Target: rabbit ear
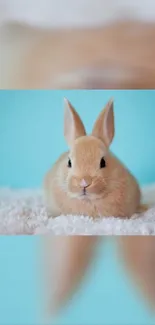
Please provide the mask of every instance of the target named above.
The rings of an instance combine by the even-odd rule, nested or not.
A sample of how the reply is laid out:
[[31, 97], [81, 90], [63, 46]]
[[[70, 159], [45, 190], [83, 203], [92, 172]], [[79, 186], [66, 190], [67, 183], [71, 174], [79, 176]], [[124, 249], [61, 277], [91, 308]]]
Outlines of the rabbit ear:
[[94, 126], [92, 134], [93, 135], [98, 138], [100, 138], [103, 142], [104, 140], [105, 145], [109, 147], [113, 139], [115, 130], [114, 127], [114, 115], [113, 104], [113, 100], [110, 100], [107, 104], [103, 111], [100, 114]]
[[65, 106], [64, 125], [64, 135], [69, 146], [72, 146], [73, 142], [79, 137], [87, 135], [86, 134], [85, 128], [78, 114], [73, 107], [70, 102], [66, 99], [64, 99], [65, 101]]

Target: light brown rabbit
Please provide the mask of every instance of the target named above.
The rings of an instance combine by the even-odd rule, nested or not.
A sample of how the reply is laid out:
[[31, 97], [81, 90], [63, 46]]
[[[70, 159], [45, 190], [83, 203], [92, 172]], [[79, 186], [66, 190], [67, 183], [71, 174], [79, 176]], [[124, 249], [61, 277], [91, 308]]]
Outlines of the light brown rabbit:
[[69, 102], [65, 99], [64, 134], [67, 142], [71, 150], [63, 154], [47, 174], [44, 183], [47, 206], [50, 216], [55, 217], [62, 214], [69, 215], [80, 215], [94, 217], [108, 216], [121, 217], [131, 217], [134, 213], [139, 211], [141, 195], [139, 187], [135, 179], [125, 166], [110, 152], [109, 148], [114, 136], [114, 118], [113, 101], [109, 101], [105, 108], [100, 114], [95, 124], [91, 135], [86, 135], [85, 128], [78, 114]]

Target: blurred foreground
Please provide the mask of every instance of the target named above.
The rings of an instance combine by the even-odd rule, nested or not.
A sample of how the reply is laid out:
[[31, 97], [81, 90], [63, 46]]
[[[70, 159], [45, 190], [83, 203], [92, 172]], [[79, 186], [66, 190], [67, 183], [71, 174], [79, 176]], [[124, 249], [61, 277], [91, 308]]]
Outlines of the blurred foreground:
[[155, 23], [130, 22], [117, 22], [103, 27], [75, 29], [54, 29], [44, 30], [40, 28], [24, 26], [16, 23], [5, 25], [0, 28], [1, 65], [0, 88], [15, 89], [98, 89], [108, 89], [113, 88], [117, 89], [126, 88], [136, 88], [143, 89], [155, 88]]
[[[104, 271], [102, 275], [102, 279], [100, 278], [97, 264], [98, 262], [102, 270], [102, 264], [106, 258], [104, 255], [104, 248], [108, 242], [116, 249], [116, 256], [109, 251], [109, 258], [118, 262], [120, 274], [122, 269], [126, 279], [130, 279], [129, 283], [133, 286], [133, 292], [139, 292], [139, 300], [141, 296], [145, 304], [146, 302], [146, 310], [150, 311], [150, 315], [154, 316], [155, 306], [155, 238], [151, 237], [126, 237], [110, 238], [90, 237], [74, 236], [72, 237], [48, 237], [44, 239], [44, 246], [45, 259], [46, 289], [47, 306], [46, 307], [46, 319], [60, 313], [65, 306], [71, 311], [72, 309], [72, 301], [74, 303], [74, 296], [76, 297], [77, 292], [81, 290], [80, 287], [84, 285], [85, 282], [91, 282], [89, 276], [89, 267], [93, 273], [93, 280], [96, 287], [95, 291], [89, 291], [93, 298], [98, 293], [98, 299], [102, 299], [103, 301], [104, 308], [108, 308], [108, 301], [104, 300], [105, 293], [98, 288], [98, 281], [100, 281], [100, 287], [104, 288], [106, 273], [109, 272], [109, 280], [107, 281], [112, 281], [111, 276], [117, 284], [116, 273], [117, 275], [116, 267], [113, 269], [108, 269], [109, 265], [108, 264], [104, 266]], [[122, 298], [121, 287], [118, 293], [116, 293], [118, 300]], [[98, 249], [103, 246], [103, 253], [98, 255]], [[111, 292], [110, 300], [113, 301], [113, 293]], [[82, 299], [82, 290], [78, 299]], [[128, 305], [128, 298], [130, 303], [130, 297], [126, 298]], [[109, 282], [109, 288], [111, 288], [111, 283]], [[97, 300], [93, 302], [97, 305]], [[86, 311], [87, 309], [87, 305], [85, 305]], [[84, 319], [88, 319], [86, 315]], [[87, 299], [84, 303], [87, 304]], [[94, 306], [94, 313], [95, 311], [95, 304]], [[110, 294], [109, 291], [107, 298]]]

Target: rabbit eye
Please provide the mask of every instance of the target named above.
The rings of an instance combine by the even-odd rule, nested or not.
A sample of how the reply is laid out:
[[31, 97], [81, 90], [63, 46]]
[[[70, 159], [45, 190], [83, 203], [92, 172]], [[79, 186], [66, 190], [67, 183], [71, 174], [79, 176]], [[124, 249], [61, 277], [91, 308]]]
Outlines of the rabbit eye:
[[68, 161], [68, 168], [71, 168], [72, 167], [72, 163], [70, 159]]
[[100, 167], [101, 169], [106, 167], [106, 163], [104, 158], [102, 157], [100, 164]]

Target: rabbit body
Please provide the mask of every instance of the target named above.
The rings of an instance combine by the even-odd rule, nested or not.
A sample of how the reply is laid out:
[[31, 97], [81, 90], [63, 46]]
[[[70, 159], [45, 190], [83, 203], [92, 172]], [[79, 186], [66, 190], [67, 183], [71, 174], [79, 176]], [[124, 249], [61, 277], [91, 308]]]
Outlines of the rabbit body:
[[[107, 107], [101, 114], [95, 125], [92, 135], [86, 135], [84, 127], [77, 114], [71, 105], [68, 113], [72, 115], [67, 115], [67, 124], [70, 120], [70, 129], [66, 124], [65, 133], [66, 137], [70, 146], [70, 151], [63, 154], [45, 176], [44, 185], [46, 202], [49, 215], [55, 217], [62, 215], [78, 215], [87, 216], [95, 218], [104, 216], [105, 217], [111, 216], [128, 218], [138, 211], [140, 205], [141, 195], [139, 186], [135, 178], [130, 172], [109, 150], [109, 145], [113, 137], [113, 112], [109, 103]], [[104, 136], [102, 137], [101, 125], [104, 124]], [[74, 122], [74, 128], [71, 127], [71, 116]], [[71, 129], [74, 134], [69, 134]]]

